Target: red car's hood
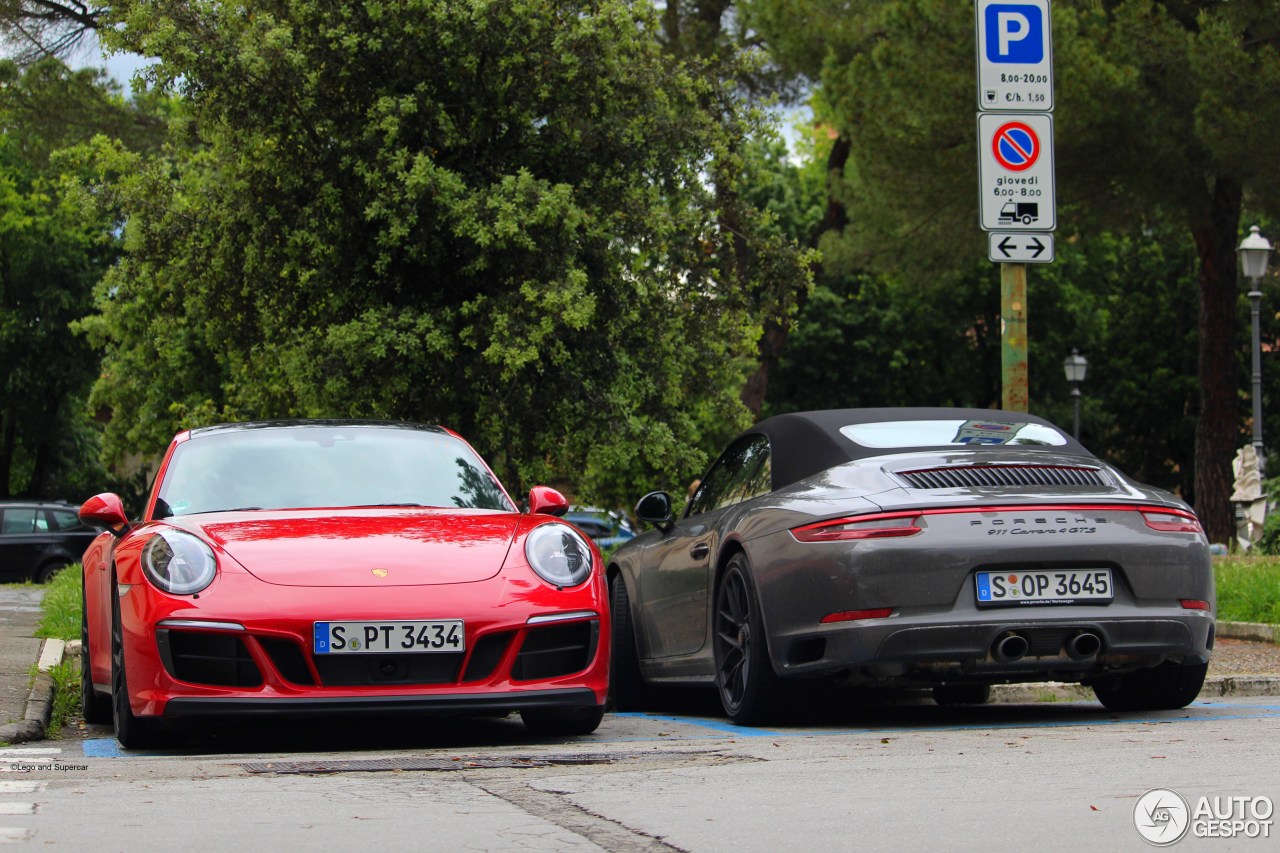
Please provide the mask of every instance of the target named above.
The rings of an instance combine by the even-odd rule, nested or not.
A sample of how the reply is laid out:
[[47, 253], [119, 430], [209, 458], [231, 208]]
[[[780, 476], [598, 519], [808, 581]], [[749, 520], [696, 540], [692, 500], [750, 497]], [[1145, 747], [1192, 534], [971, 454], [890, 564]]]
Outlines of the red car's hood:
[[172, 518], [166, 521], [202, 536], [219, 546], [253, 575], [268, 583], [295, 586], [349, 587], [354, 586], [410, 586], [477, 582], [496, 575], [508, 552], [520, 515], [504, 512], [426, 508], [340, 509], [214, 513]]

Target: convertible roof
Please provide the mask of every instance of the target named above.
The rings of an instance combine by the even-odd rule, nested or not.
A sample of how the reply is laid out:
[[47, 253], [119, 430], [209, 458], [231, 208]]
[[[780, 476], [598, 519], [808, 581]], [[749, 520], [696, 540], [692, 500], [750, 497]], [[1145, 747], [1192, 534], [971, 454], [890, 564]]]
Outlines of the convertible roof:
[[[773, 488], [777, 489], [838, 465], [857, 459], [906, 451], [864, 446], [856, 443], [841, 432], [842, 427], [855, 424], [901, 421], [943, 420], [1012, 422], [1038, 424], [1056, 428], [1052, 423], [1031, 414], [990, 409], [923, 407], [901, 407], [822, 410], [791, 413], [771, 417], [746, 430], [742, 436], [761, 434], [770, 440]], [[1063, 432], [1067, 445], [1043, 448], [1052, 451], [1082, 452], [1083, 448]], [[935, 449], [956, 450], [958, 445], [940, 445]], [[1019, 445], [1019, 450], [1034, 450], [1038, 445]]]

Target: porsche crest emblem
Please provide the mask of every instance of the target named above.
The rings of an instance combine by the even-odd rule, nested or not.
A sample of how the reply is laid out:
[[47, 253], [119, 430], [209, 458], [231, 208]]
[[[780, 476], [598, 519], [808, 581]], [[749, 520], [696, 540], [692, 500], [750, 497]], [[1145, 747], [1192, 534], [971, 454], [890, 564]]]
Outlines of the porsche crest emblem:
[[382, 568], [372, 568], [372, 574], [376, 577], [380, 578], [384, 578], [388, 577], [389, 573], [388, 569]]

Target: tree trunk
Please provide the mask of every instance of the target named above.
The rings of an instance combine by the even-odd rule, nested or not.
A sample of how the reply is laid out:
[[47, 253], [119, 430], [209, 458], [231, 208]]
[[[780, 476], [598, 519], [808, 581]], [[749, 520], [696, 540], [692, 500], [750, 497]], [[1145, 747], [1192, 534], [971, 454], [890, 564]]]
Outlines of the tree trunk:
[[1198, 337], [1200, 409], [1195, 438], [1194, 506], [1211, 542], [1229, 543], [1234, 535], [1234, 512], [1229, 499], [1232, 492], [1232, 462], [1239, 436], [1239, 382], [1237, 352], [1237, 271], [1235, 250], [1242, 200], [1242, 187], [1238, 181], [1220, 178], [1215, 181], [1210, 199], [1193, 212], [1191, 227], [1199, 258], [1199, 316]]
[[[757, 419], [760, 415], [767, 392], [770, 374], [780, 358], [790, 331], [790, 321], [770, 319], [765, 321], [761, 338], [758, 344], [757, 367], [745, 384], [741, 396], [743, 403]], [[832, 230], [843, 230], [848, 224], [847, 211], [833, 189], [828, 195], [828, 204], [823, 219], [811, 240], [811, 245], [816, 246], [821, 235]], [[843, 177], [851, 146], [847, 138], [841, 135], [835, 141], [828, 158], [827, 171], [830, 187]], [[805, 294], [801, 293], [797, 298], [796, 311], [800, 311], [804, 306]], [[815, 278], [821, 272], [815, 268]]]

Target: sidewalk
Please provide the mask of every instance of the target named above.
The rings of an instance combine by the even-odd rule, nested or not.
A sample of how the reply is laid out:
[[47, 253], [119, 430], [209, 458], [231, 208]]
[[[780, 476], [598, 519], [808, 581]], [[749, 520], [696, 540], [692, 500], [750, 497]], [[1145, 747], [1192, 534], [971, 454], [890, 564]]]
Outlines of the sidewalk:
[[[64, 653], [64, 643], [60, 640], [44, 640], [33, 637], [41, 616], [40, 600], [44, 592], [39, 586], [0, 588], [0, 723], [0, 742], [17, 743], [43, 739], [52, 707], [54, 687], [52, 678], [46, 672], [61, 661]], [[38, 675], [32, 677], [33, 664], [37, 669]]]
[[[60, 663], [68, 649], [64, 641], [36, 639], [32, 636], [40, 619], [39, 602], [43, 592], [39, 587], [0, 588], [0, 716], [0, 742], [12, 744], [44, 739], [53, 704], [54, 684], [47, 671]], [[1224, 675], [1209, 675], [1200, 696], [1206, 698], [1229, 696], [1280, 696], [1280, 656], [1267, 649], [1260, 667], [1269, 671]], [[994, 686], [990, 702], [997, 703], [1091, 700], [1095, 698], [1091, 689], [1080, 685], [1050, 682]], [[1280, 640], [1280, 630], [1277, 626], [1218, 622], [1218, 638], [1273, 644]], [[34, 665], [37, 672], [33, 680], [31, 673]], [[77, 642], [70, 651], [76, 653]]]

